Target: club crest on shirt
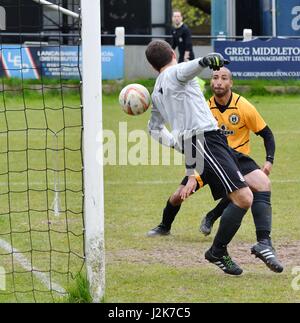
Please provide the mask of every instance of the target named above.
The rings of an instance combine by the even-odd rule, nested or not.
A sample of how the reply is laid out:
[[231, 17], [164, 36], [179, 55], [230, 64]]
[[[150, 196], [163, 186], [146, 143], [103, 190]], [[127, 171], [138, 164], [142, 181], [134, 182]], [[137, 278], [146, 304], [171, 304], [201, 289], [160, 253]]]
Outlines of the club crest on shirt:
[[238, 114], [234, 113], [230, 115], [229, 118], [228, 117], [230, 123], [234, 125], [238, 124], [240, 120], [240, 116]]

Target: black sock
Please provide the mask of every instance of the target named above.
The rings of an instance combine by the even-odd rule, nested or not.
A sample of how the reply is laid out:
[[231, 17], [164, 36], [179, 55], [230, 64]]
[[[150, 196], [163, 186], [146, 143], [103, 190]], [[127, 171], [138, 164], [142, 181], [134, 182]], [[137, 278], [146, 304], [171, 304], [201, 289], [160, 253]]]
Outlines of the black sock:
[[223, 212], [229, 204], [230, 203], [230, 199], [229, 199], [226, 197], [225, 197], [218, 203], [214, 209], [209, 212], [208, 211], [207, 218], [208, 218], [213, 222], [215, 222], [221, 216]]
[[264, 230], [258, 230], [260, 231], [256, 231], [257, 241], [260, 242], [264, 241], [268, 242], [268, 244], [270, 243], [271, 239], [270, 235], [270, 231]]
[[258, 242], [262, 240], [270, 239], [270, 236], [272, 224], [272, 217], [271, 196], [271, 192], [257, 192], [253, 193], [253, 203], [251, 208], [256, 229], [256, 234]]
[[175, 206], [172, 205], [168, 199], [166, 206], [163, 211], [163, 213], [161, 225], [163, 225], [165, 229], [170, 230], [171, 228], [171, 226], [176, 216], [180, 209], [181, 205]]
[[213, 244], [212, 249], [213, 254], [217, 257], [223, 255], [226, 250], [227, 246], [230, 242], [238, 230], [241, 224], [243, 218], [247, 211], [247, 210], [243, 209], [232, 203], [230, 203], [224, 211], [221, 218], [219, 228], [214, 240]]

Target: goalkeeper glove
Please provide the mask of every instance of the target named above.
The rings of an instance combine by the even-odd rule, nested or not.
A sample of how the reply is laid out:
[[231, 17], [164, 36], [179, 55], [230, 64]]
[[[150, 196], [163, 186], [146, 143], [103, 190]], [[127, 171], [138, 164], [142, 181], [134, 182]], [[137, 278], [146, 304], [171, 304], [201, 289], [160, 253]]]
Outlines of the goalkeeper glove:
[[199, 60], [199, 64], [203, 67], [210, 67], [208, 68], [215, 70], [213, 71], [218, 70], [226, 64], [229, 64], [229, 61], [225, 59], [224, 58], [221, 54], [217, 53], [211, 53], [204, 57]]

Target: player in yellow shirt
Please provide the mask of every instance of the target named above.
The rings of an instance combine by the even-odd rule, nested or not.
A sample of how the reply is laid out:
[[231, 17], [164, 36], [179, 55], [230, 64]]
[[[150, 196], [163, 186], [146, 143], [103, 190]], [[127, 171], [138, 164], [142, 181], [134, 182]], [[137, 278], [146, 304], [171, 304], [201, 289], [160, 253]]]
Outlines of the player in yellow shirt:
[[[275, 147], [274, 137], [270, 129], [252, 104], [243, 97], [237, 94], [232, 92], [232, 74], [228, 69], [223, 67], [218, 71], [214, 71], [211, 81], [211, 86], [214, 96], [208, 101], [211, 111], [218, 122], [220, 129], [227, 138], [229, 146], [236, 149], [232, 151], [241, 172], [253, 192], [254, 200], [251, 208], [256, 229], [257, 243], [251, 249], [251, 253], [263, 260], [270, 269], [276, 272], [282, 272], [283, 268], [277, 259], [270, 237], [272, 217], [271, 200], [271, 187], [269, 177], [274, 159]], [[166, 235], [170, 234], [171, 226], [180, 208], [183, 201], [183, 197], [188, 197], [190, 189], [188, 186], [187, 178], [185, 177], [178, 188], [170, 197], [163, 212], [162, 221], [158, 226], [148, 232], [148, 236]], [[261, 169], [248, 155], [250, 152], [250, 131], [251, 131], [263, 137], [266, 151], [266, 161]], [[210, 234], [213, 225], [216, 219], [220, 217], [230, 201], [226, 198], [221, 200], [217, 206], [205, 216], [201, 223], [200, 230], [206, 235]], [[204, 179], [198, 176], [198, 183], [197, 190], [206, 184]]]
[[[231, 72], [226, 68], [222, 68], [220, 71], [214, 72], [211, 81], [211, 87], [214, 94], [208, 101], [209, 106], [221, 129], [227, 138], [229, 146], [239, 152], [244, 154], [249, 155], [250, 151], [250, 133], [251, 131], [263, 138], [266, 151], [266, 161], [261, 170], [268, 176], [271, 172], [275, 151], [275, 144], [274, 137], [271, 130], [267, 125], [262, 117], [251, 103], [243, 97], [231, 91], [233, 84]], [[224, 199], [217, 205], [215, 209], [209, 212], [202, 221], [200, 226], [200, 230], [204, 235], [209, 235], [215, 221], [221, 216], [224, 207], [228, 206], [228, 201]], [[271, 185], [265, 185], [266, 189]], [[266, 177], [264, 180], [267, 181]]]
[[[214, 95], [208, 101], [211, 111], [218, 122], [219, 126], [227, 137], [229, 146], [234, 149], [249, 156], [250, 150], [250, 131], [258, 134], [267, 127], [266, 123], [253, 105], [243, 97], [233, 92], [227, 92], [227, 95], [224, 95], [224, 91], [227, 91], [228, 87], [232, 85], [232, 80], [224, 67], [221, 72], [215, 73], [212, 79], [211, 84]], [[219, 83], [221, 78], [224, 79], [228, 78], [227, 80], [228, 84], [224, 87]]]

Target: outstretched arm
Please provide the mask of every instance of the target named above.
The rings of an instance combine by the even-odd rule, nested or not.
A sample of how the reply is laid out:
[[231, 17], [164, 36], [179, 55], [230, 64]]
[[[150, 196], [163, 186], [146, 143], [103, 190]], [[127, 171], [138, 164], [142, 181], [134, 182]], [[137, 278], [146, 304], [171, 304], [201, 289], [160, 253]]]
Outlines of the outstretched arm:
[[218, 70], [226, 64], [229, 64], [229, 61], [225, 60], [221, 54], [217, 53], [211, 53], [204, 57], [195, 59], [191, 61], [183, 63], [178, 65], [177, 72], [177, 79], [182, 82], [186, 82], [192, 79], [198, 75], [204, 68], [209, 67], [209, 68], [214, 70]]

